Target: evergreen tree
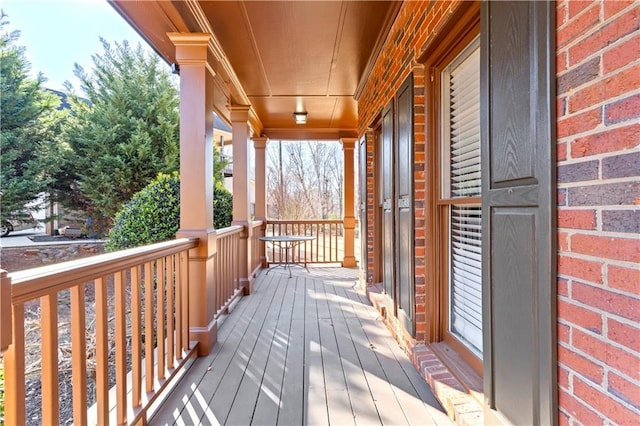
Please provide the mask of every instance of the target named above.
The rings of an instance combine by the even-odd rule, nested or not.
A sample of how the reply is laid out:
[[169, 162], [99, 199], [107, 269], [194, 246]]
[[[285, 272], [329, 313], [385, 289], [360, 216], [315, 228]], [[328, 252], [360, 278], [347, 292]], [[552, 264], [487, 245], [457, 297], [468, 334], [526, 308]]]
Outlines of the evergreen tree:
[[178, 132], [178, 92], [171, 81], [171, 73], [161, 65], [157, 56], [145, 53], [140, 44], [134, 50], [126, 41], [112, 45], [101, 39], [104, 52], [93, 56], [93, 68], [89, 74], [77, 64], [74, 73], [80, 81], [88, 102], [80, 100], [75, 96], [71, 96], [72, 109], [71, 120], [66, 136], [73, 152], [73, 163], [77, 180], [77, 188], [87, 205], [93, 207], [102, 219], [109, 223], [121, 207], [160, 173], [170, 173], [178, 169], [179, 161]]
[[34, 79], [29, 78], [30, 66], [24, 55], [24, 47], [15, 46], [20, 31], [6, 32], [4, 27], [9, 23], [4, 13], [0, 12], [0, 152], [0, 197], [1, 202], [0, 215], [4, 220], [10, 213], [21, 211], [27, 203], [35, 201], [41, 192], [45, 191], [48, 181], [48, 170], [43, 160], [45, 156], [43, 151], [53, 142], [48, 138], [44, 129], [49, 128], [54, 122], [55, 107], [59, 100], [41, 88], [45, 79], [41, 73]]

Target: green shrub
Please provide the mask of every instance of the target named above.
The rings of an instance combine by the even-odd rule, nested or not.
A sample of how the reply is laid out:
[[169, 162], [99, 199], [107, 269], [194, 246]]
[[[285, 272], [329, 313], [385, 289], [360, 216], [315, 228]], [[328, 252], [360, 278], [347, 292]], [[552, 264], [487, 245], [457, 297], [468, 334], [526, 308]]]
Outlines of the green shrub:
[[221, 182], [216, 182], [214, 188], [214, 228], [219, 229], [230, 226], [232, 221], [233, 205], [233, 199], [232, 195]]
[[[137, 193], [133, 197], [116, 215], [114, 226], [109, 233], [109, 239], [106, 245], [108, 252], [173, 239], [179, 228], [180, 208], [180, 183], [178, 174], [174, 173], [170, 175], [161, 174], [145, 188]], [[219, 229], [230, 225], [232, 218], [232, 194], [221, 184], [217, 182], [214, 191], [214, 226]]]

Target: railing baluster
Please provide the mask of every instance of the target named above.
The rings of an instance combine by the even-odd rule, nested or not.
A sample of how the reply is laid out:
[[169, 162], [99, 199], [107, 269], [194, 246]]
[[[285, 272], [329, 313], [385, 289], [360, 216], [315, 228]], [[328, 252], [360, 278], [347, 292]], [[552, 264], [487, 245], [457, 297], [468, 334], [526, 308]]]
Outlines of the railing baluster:
[[225, 236], [222, 244], [223, 252], [220, 258], [222, 262], [220, 266], [223, 272], [223, 279], [221, 287], [221, 297], [219, 301], [221, 307], [227, 302], [231, 289], [235, 287], [235, 283], [233, 279], [234, 275], [233, 272], [236, 268], [240, 268], [238, 264], [228, 262], [228, 256], [231, 245], [231, 237]]
[[157, 331], [157, 342], [156, 346], [157, 350], [157, 379], [164, 379], [165, 375], [165, 303], [165, 283], [166, 279], [165, 258], [160, 258], [157, 262], [157, 283], [156, 287], [157, 301], [157, 307], [156, 319], [157, 323], [156, 327]]
[[5, 384], [5, 424], [10, 425], [22, 425], [26, 424], [25, 391], [25, 337], [24, 304], [21, 303], [12, 305], [12, 311], [13, 325], [12, 332], [13, 340], [4, 354]]
[[329, 224], [329, 260], [332, 262], [336, 260], [337, 256], [334, 259], [333, 245], [333, 243], [334, 233], [337, 237], [337, 232], [334, 232], [334, 226], [331, 224]]
[[189, 268], [188, 270], [189, 257], [188, 252], [180, 252], [181, 263], [181, 281], [180, 285], [181, 299], [182, 325], [181, 331], [182, 333], [182, 347], [185, 352], [189, 350], [190, 343], [189, 338], [189, 284]]
[[[236, 274], [232, 282], [236, 285], [231, 285], [229, 296], [230, 299], [236, 290], [240, 288], [240, 276], [239, 269], [235, 269]], [[233, 251], [230, 251], [230, 253], [237, 253], [239, 249], [239, 234], [234, 234], [231, 241], [231, 246]], [[235, 263], [231, 257], [231, 263]]]
[[326, 255], [326, 234], [327, 226], [326, 224], [322, 226], [323, 232], [323, 259], [326, 263], [327, 256]]
[[109, 423], [109, 397], [108, 358], [109, 354], [108, 333], [108, 306], [106, 278], [101, 277], [96, 279], [95, 284], [95, 301], [96, 323], [96, 390], [97, 412], [97, 423], [103, 425]]
[[115, 347], [116, 351], [115, 358], [116, 402], [117, 400], [116, 419], [118, 424], [126, 423], [127, 418], [127, 403], [126, 398], [127, 394], [126, 383], [127, 370], [126, 361], [126, 328], [125, 283], [123, 270], [114, 274], [115, 292]]
[[175, 341], [176, 353], [176, 359], [181, 361], [183, 357], [182, 352], [183, 343], [182, 345], [182, 294], [181, 290], [182, 276], [182, 253], [178, 253], [175, 258], [175, 273], [176, 277], [175, 282], [175, 295], [176, 299], [175, 306], [176, 342]]
[[132, 352], [131, 356], [132, 370], [132, 407], [138, 407], [141, 405], [142, 391], [142, 348], [141, 344], [142, 334], [141, 311], [140, 267], [136, 266], [131, 269], [131, 317], [132, 339]]
[[[302, 242], [304, 243], [298, 244], [296, 245], [295, 250], [295, 255], [292, 259], [301, 259], [300, 255], [301, 251], [304, 247], [304, 244], [306, 244], [306, 242]], [[294, 234], [295, 235], [304, 235], [304, 229], [301, 233], [300, 227], [301, 223], [296, 223], [296, 230]]]
[[318, 224], [316, 224], [314, 225], [315, 231], [315, 235], [316, 237], [315, 242], [316, 248], [315, 253], [317, 261], [319, 261], [320, 257], [319, 252], [319, 243], [320, 229]]
[[58, 362], [58, 340], [57, 317], [57, 293], [41, 297], [41, 341], [42, 363], [42, 414], [43, 424], [59, 424], [59, 385]]
[[87, 368], [86, 361], [87, 357], [86, 346], [86, 319], [85, 296], [85, 283], [71, 287], [71, 304], [72, 362], [73, 415], [74, 423], [80, 425], [87, 424], [87, 389], [86, 385], [87, 377]]
[[214, 298], [213, 303], [214, 309], [218, 310], [222, 304], [222, 287], [224, 286], [222, 269], [221, 267], [222, 263], [221, 259], [222, 255], [222, 238], [218, 238], [216, 242], [217, 247], [216, 254], [213, 261], [214, 263], [214, 285], [213, 294]]
[[174, 255], [167, 257], [167, 300], [167, 318], [166, 322], [167, 326], [167, 367], [172, 370], [174, 366], [174, 302], [174, 264], [175, 256]]
[[147, 393], [152, 392], [154, 388], [154, 326], [153, 303], [153, 286], [154, 288], [153, 262], [146, 262], [144, 266], [145, 274], [144, 282], [145, 288], [145, 316], [144, 314], [145, 327], [145, 389]]

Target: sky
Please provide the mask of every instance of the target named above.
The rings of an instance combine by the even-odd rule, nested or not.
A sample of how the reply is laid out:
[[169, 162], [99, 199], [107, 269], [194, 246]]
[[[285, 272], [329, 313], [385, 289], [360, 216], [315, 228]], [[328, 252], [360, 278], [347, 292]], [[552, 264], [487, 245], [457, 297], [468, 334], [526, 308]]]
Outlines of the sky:
[[79, 83], [72, 73], [76, 62], [87, 70], [92, 68], [91, 55], [103, 52], [99, 38], [102, 37], [111, 42], [127, 40], [134, 46], [139, 42], [147, 46], [143, 40], [105, 0], [2, 0], [0, 5], [10, 23], [5, 29], [11, 30], [20, 30], [21, 34], [16, 44], [26, 47], [25, 55], [30, 63], [33, 75], [42, 72], [47, 79], [43, 87], [59, 90], [63, 89], [63, 83], [68, 80], [79, 90]]

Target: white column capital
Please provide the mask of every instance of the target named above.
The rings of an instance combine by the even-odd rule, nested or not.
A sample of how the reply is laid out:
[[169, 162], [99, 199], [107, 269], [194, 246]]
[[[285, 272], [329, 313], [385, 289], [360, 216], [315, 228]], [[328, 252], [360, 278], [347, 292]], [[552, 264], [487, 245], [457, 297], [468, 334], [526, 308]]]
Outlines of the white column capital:
[[348, 150], [349, 149], [353, 150], [355, 148], [355, 144], [357, 140], [356, 138], [341, 138], [340, 141], [344, 150]]
[[250, 105], [234, 105], [229, 107], [230, 115], [231, 123], [244, 122], [244, 123], [248, 122], [249, 118]]
[[252, 138], [254, 145], [254, 149], [258, 150], [259, 149], [265, 149], [269, 141], [269, 137], [254, 137]]
[[213, 37], [207, 33], [186, 33], [170, 32], [166, 34], [176, 48], [176, 62], [181, 66], [203, 65], [213, 77], [217, 75], [209, 63], [209, 43]]

